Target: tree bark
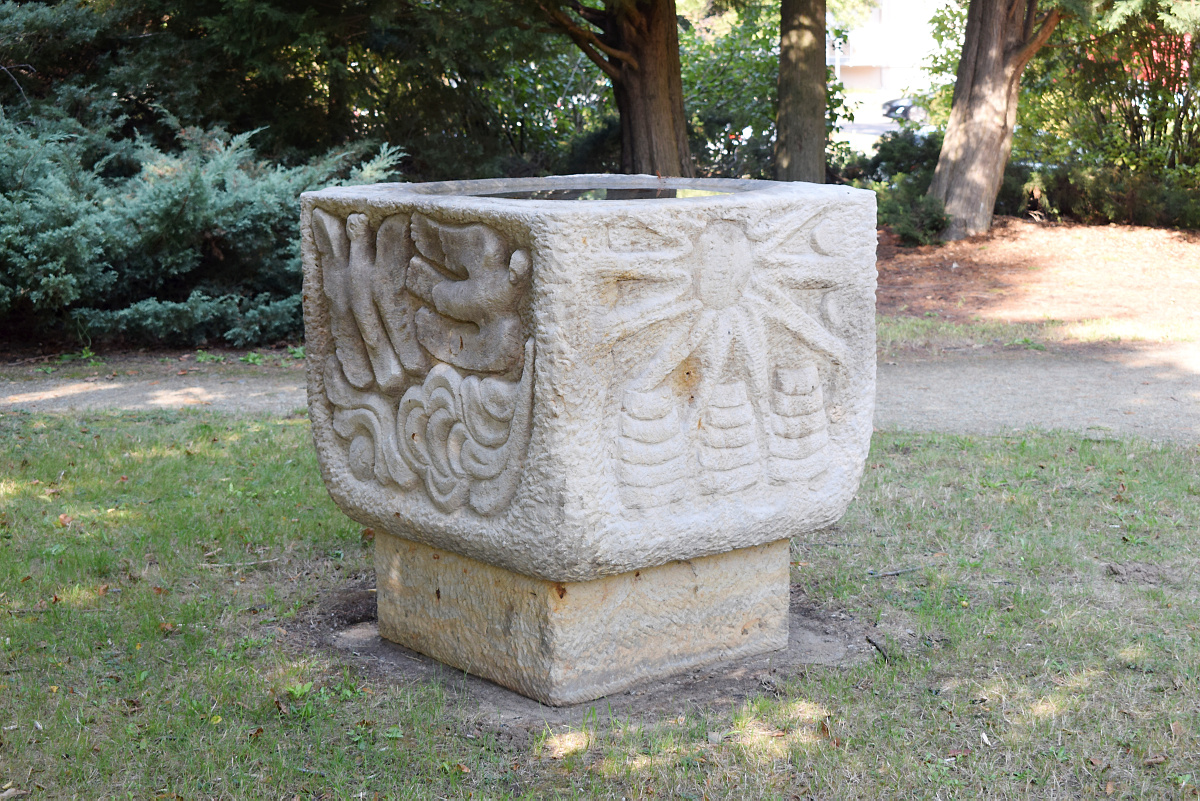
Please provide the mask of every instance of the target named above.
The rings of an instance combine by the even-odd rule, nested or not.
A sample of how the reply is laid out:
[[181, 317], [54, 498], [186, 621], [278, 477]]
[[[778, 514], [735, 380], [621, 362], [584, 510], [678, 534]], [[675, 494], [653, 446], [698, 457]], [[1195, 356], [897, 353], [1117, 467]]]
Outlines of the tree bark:
[[775, 176], [777, 180], [823, 183], [825, 176], [825, 125], [826, 103], [825, 22], [826, 0], [781, 0], [780, 53], [775, 151]]
[[343, 144], [350, 139], [353, 132], [354, 119], [349, 97], [349, 87], [346, 48], [337, 48], [328, 54], [326, 63], [328, 92], [327, 117], [326, 133], [331, 144], [335, 146]]
[[1057, 8], [1039, 17], [1036, 0], [971, 0], [963, 49], [958, 68], [950, 118], [929, 194], [942, 200], [950, 223], [945, 238], [955, 240], [987, 231], [1010, 153], [1019, 100], [1020, 77], [1032, 56], [1045, 44], [1062, 16]]
[[566, 33], [610, 78], [620, 118], [623, 172], [691, 177], [694, 173], [687, 135], [687, 120], [684, 109], [675, 0], [606, 0], [603, 10], [574, 2], [562, 3], [578, 16], [572, 17], [558, 5], [542, 4], [542, 10], [555, 28]]

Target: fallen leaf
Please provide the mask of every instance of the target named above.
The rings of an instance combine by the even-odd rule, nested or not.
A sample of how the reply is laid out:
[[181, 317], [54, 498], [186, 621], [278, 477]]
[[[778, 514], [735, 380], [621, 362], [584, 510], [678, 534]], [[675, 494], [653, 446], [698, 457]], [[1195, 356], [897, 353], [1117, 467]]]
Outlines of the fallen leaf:
[[153, 586], [152, 591], [157, 595], [163, 595], [169, 593], [169, 590], [165, 589], [160, 586]]
[[1142, 764], [1146, 766], [1165, 763], [1167, 759], [1165, 755], [1161, 754], [1156, 754], [1148, 757], [1143, 760]]
[[962, 749], [955, 749], [948, 752], [948, 757], [952, 758], [956, 758], [969, 756], [973, 752], [968, 748], [964, 748]]
[[264, 731], [262, 727], [260, 726], [250, 733], [250, 738], [256, 738], [260, 736]]
[[836, 747], [840, 747], [842, 743], [842, 740], [832, 734], [831, 729], [828, 723], [828, 718], [821, 721], [819, 729], [819, 735], [829, 740]]
[[1092, 757], [1088, 760], [1093, 766], [1097, 767], [1101, 766], [1104, 762], [1103, 758], [1097, 757]]
[[1183, 737], [1185, 732], [1183, 724], [1178, 721], [1176, 721], [1171, 724], [1171, 732], [1174, 738], [1178, 739]]
[[9, 788], [0, 793], [0, 799], [8, 799], [21, 797], [29, 795], [28, 791], [15, 788]]
[[1110, 796], [1114, 794], [1115, 790], [1114, 782], [1108, 781], [1105, 788], [1105, 794]]
[[97, 592], [98, 596], [103, 597], [106, 595], [109, 589], [109, 585], [103, 584], [98, 588]]
[[464, 774], [471, 773], [470, 769], [462, 763], [457, 763], [454, 768]]
[[169, 635], [177, 630], [174, 624], [167, 622], [162, 622], [159, 626], [160, 631], [162, 631], [165, 635]]
[[75, 518], [69, 514], [63, 513], [58, 516], [58, 524], [62, 527], [67, 528], [74, 522]]
[[366, 542], [372, 542], [375, 538], [375, 531], [371, 528], [364, 528], [361, 532], [361, 541], [365, 543]]

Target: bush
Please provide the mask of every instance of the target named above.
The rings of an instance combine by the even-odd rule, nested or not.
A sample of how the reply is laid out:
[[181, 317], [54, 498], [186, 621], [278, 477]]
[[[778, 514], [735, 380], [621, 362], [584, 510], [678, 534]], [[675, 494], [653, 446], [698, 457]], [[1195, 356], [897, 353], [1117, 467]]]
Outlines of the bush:
[[915, 190], [920, 184], [908, 176], [899, 175], [892, 185], [877, 188], [879, 224], [889, 226], [905, 245], [928, 245], [940, 242], [940, 236], [949, 224], [949, 219], [944, 210], [944, 205], [940, 199], [925, 194], [925, 189]]
[[1054, 171], [1050, 177], [1048, 193], [1054, 206], [1061, 214], [1089, 224], [1121, 223], [1167, 227], [1200, 228], [1200, 169], [1176, 168], [1157, 175], [1121, 167], [1092, 167], [1070, 166]]
[[249, 143], [254, 132], [231, 137], [222, 132], [177, 127], [178, 152], [167, 153], [144, 141], [108, 140], [109, 129], [87, 130], [74, 120], [33, 117], [18, 122], [0, 112], [0, 136], [7, 144], [0, 152], [0, 309], [13, 333], [39, 336], [70, 333], [82, 338], [122, 336], [131, 340], [189, 346], [219, 339], [238, 347], [297, 336], [302, 330], [299, 296], [301, 276], [298, 229], [300, 192], [338, 182], [378, 181], [393, 169], [402, 154], [384, 145], [376, 157], [350, 172], [348, 164], [357, 153], [334, 154], [288, 169], [259, 161]]
[[941, 200], [926, 195], [936, 166], [942, 140], [941, 133], [922, 134], [911, 128], [904, 128], [899, 131], [886, 133], [877, 144], [875, 155], [869, 158], [862, 156], [843, 166], [840, 177], [862, 188], [873, 189], [878, 194], [878, 224], [889, 226], [906, 245], [926, 245], [936, 243], [949, 223]]

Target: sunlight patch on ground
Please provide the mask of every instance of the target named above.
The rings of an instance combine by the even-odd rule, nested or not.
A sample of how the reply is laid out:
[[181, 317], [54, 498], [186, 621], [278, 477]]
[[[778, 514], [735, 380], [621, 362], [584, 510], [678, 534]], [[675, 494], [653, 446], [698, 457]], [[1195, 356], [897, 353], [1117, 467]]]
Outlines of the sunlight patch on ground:
[[546, 740], [544, 754], [552, 759], [561, 759], [567, 756], [585, 752], [590, 748], [592, 739], [588, 732], [582, 731], [569, 731], [551, 736]]
[[0, 501], [4, 501], [18, 494], [19, 488], [16, 481], [9, 479], [0, 479]]
[[832, 714], [827, 708], [819, 704], [802, 699], [798, 699], [789, 703], [785, 707], [785, 714], [794, 721], [814, 724], [825, 719]]
[[16, 394], [0, 397], [0, 404], [15, 404], [32, 403], [101, 392], [117, 388], [120, 385], [112, 384], [101, 385], [87, 382], [74, 382], [39, 391]]
[[151, 393], [148, 401], [149, 405], [161, 408], [174, 408], [190, 405], [211, 405], [214, 400], [222, 399], [225, 395], [217, 395], [199, 387], [187, 387], [176, 390], [161, 390]]
[[1193, 342], [1200, 338], [1200, 315], [1192, 315], [1192, 319], [1176, 318], [1161, 322], [1135, 318], [1131, 319], [1098, 318], [1074, 321], [1063, 324], [1056, 333], [1063, 339], [1084, 342], [1134, 341], [1157, 342]]
[[1061, 713], [1065, 709], [1064, 700], [1059, 693], [1053, 693], [1043, 697], [1030, 706], [1029, 715], [1036, 719], [1043, 719], [1055, 716]]

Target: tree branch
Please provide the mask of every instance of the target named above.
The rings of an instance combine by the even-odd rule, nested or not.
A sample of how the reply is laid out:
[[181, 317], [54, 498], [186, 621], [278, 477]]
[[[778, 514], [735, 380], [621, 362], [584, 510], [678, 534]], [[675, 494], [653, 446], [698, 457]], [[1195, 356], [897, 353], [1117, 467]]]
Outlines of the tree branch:
[[575, 12], [583, 19], [591, 24], [603, 29], [604, 27], [603, 23], [608, 20], [608, 13], [602, 10], [583, 5], [579, 0], [574, 0], [571, 4]]
[[599, 56], [595, 51], [598, 50], [636, 69], [640, 68], [637, 61], [631, 54], [606, 44], [593, 32], [580, 27], [573, 22], [570, 17], [558, 9], [550, 8], [543, 4], [538, 5], [548, 18], [565, 32], [606, 74], [615, 79], [619, 78], [620, 71], [615, 65]]
[[1019, 72], [1047, 41], [1062, 18], [1061, 9], [1055, 8], [1048, 12], [1037, 31], [1013, 56], [1010, 63]]

